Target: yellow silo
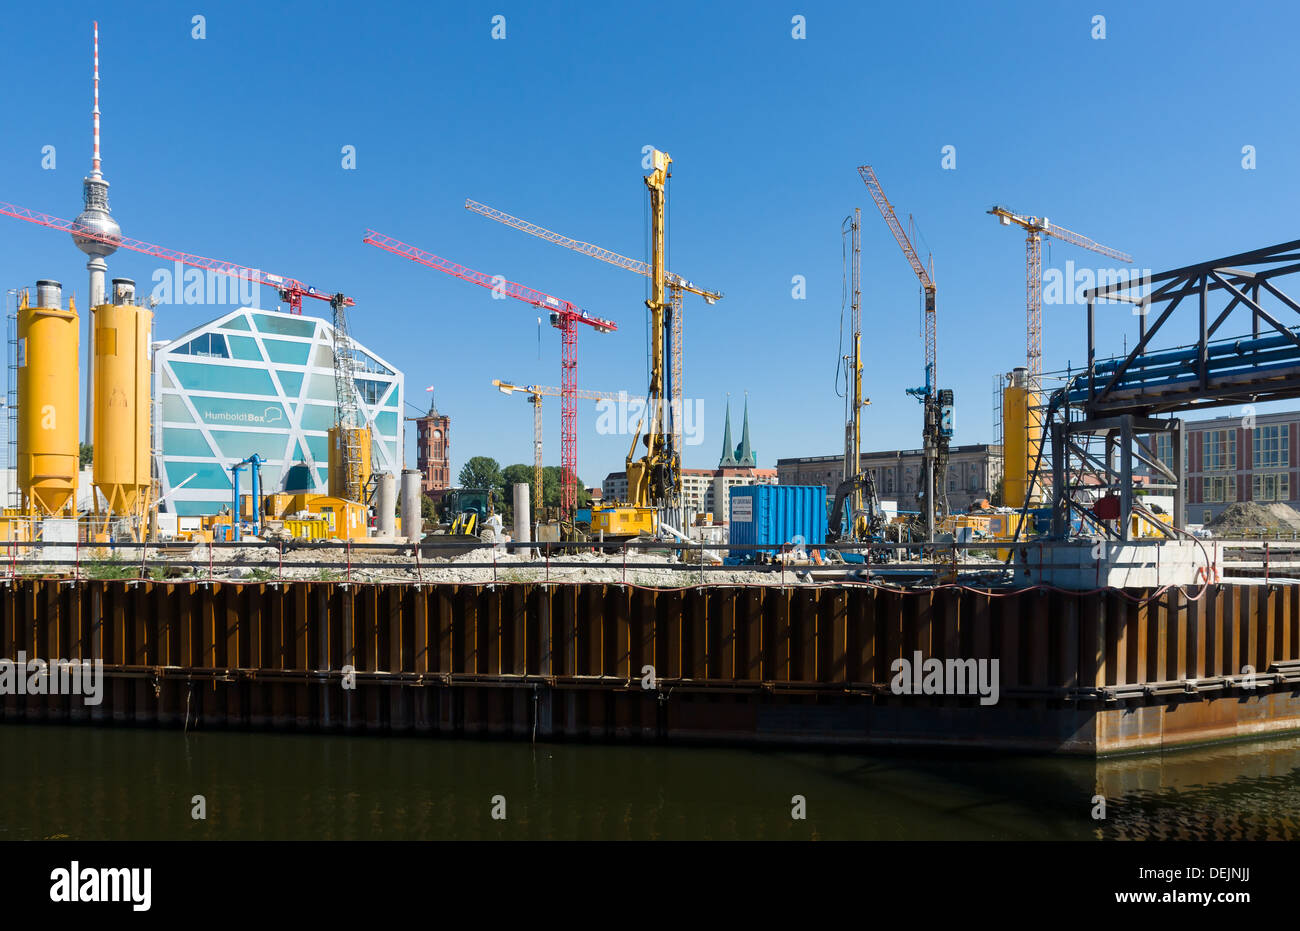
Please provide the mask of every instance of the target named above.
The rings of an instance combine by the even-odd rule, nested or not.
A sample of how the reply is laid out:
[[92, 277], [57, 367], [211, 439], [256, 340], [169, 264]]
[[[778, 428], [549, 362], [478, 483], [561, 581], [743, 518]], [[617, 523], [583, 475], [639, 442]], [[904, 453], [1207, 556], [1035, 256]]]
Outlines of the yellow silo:
[[151, 379], [149, 352], [152, 311], [134, 304], [134, 282], [127, 279], [112, 280], [112, 302], [92, 309], [95, 332], [94, 378], [93, 481], [109, 516], [143, 516], [147, 509], [152, 485], [150, 465], [152, 443], [150, 433]]
[[[360, 493], [349, 495], [347, 491], [347, 478], [345, 474], [343, 449], [340, 439], [340, 428], [336, 425], [328, 430], [328, 487], [330, 496], [353, 500], [360, 499]], [[360, 459], [360, 489], [364, 489], [371, 473], [372, 439], [370, 427], [348, 429], [344, 435], [350, 437]]]
[[39, 516], [75, 516], [77, 475], [79, 470], [78, 379], [79, 321], [73, 300], [63, 311], [60, 283], [44, 280], [37, 282], [36, 306], [30, 306], [25, 293], [17, 314], [18, 411], [17, 416], [17, 476], [24, 512]]
[[[1017, 368], [1011, 373], [1003, 395], [1003, 433], [1004, 479], [1003, 505], [1014, 508], [1023, 508], [1029, 489], [1030, 473], [1038, 456], [1041, 439], [1041, 428], [1037, 394], [1030, 388], [1026, 368]], [[1040, 495], [1035, 491], [1032, 503], [1037, 503]]]

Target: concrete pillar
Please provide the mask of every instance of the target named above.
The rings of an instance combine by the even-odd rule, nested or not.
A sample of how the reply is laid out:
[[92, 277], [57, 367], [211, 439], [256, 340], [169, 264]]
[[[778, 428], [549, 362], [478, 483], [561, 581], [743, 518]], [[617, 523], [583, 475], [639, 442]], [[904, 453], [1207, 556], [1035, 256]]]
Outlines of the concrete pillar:
[[378, 535], [391, 537], [395, 535], [396, 480], [392, 473], [383, 473], [379, 479], [376, 501], [376, 529]]
[[423, 538], [422, 521], [422, 505], [421, 474], [418, 470], [404, 469], [401, 476], [400, 495], [400, 509], [402, 517], [403, 536], [412, 543], [419, 543]]
[[1174, 460], [1171, 470], [1174, 474], [1176, 486], [1174, 497], [1174, 526], [1179, 529], [1185, 529], [1187, 504], [1185, 493], [1185, 473], [1184, 464], [1186, 452], [1186, 441], [1182, 419], [1175, 419], [1171, 431], [1171, 449]]
[[514, 533], [514, 541], [521, 543], [531, 542], [530, 529], [531, 512], [530, 505], [530, 486], [526, 483], [515, 483], [513, 487]]

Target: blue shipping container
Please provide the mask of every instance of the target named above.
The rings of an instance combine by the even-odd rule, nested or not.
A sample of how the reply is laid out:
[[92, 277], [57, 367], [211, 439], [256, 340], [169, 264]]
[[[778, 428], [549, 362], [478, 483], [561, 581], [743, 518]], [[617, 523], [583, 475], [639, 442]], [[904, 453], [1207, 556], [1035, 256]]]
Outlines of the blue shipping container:
[[[753, 485], [733, 487], [730, 492], [729, 515], [729, 542], [738, 545], [757, 545], [769, 552], [775, 552], [784, 544], [802, 541], [806, 545], [825, 544], [827, 529], [827, 488], [822, 486]], [[733, 550], [732, 556], [753, 555], [759, 550]]]

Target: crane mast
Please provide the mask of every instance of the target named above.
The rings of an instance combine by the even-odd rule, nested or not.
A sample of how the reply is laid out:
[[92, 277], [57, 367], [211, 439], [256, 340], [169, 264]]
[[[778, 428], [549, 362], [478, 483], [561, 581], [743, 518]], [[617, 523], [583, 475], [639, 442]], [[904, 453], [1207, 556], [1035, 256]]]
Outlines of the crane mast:
[[934, 542], [935, 533], [947, 510], [944, 486], [947, 469], [949, 444], [952, 436], [953, 391], [937, 388], [936, 286], [931, 273], [921, 261], [884, 193], [871, 166], [863, 165], [858, 171], [885, 221], [917, 277], [924, 292], [924, 327], [925, 383], [922, 387], [907, 389], [907, 393], [918, 399], [923, 405], [923, 429], [924, 499], [922, 517], [927, 542]]
[[650, 381], [647, 396], [646, 431], [642, 439], [646, 451], [639, 457], [635, 456], [636, 441], [635, 437], [627, 458], [628, 501], [636, 509], [650, 508], [661, 510], [672, 507], [680, 501], [680, 451], [675, 449], [665, 429], [665, 323], [667, 310], [664, 262], [665, 228], [665, 185], [670, 173], [671, 157], [666, 153], [652, 150], [652, 172], [643, 179], [650, 197], [652, 259], [650, 265], [651, 297], [646, 301], [651, 317]]
[[[846, 399], [850, 407], [846, 425], [845, 451], [842, 481], [848, 481], [861, 472], [861, 411], [870, 400], [864, 400], [862, 391], [861, 313], [861, 208], [855, 208], [853, 216], [847, 220], [850, 226], [852, 258], [850, 269], [851, 311], [851, 351], [846, 357]], [[851, 495], [849, 537], [861, 539], [869, 532], [863, 517], [863, 494], [861, 486], [854, 486]]]

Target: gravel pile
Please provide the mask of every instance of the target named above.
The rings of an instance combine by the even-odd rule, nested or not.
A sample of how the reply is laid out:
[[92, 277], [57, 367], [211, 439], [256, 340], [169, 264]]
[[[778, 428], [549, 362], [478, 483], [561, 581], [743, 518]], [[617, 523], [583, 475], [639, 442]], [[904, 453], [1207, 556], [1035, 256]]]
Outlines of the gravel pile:
[[1206, 525], [1208, 529], [1220, 535], [1230, 534], [1238, 532], [1263, 529], [1272, 531], [1279, 530], [1289, 531], [1300, 530], [1300, 512], [1283, 503], [1272, 503], [1265, 506], [1255, 502], [1236, 502], [1225, 508], [1213, 521]]

